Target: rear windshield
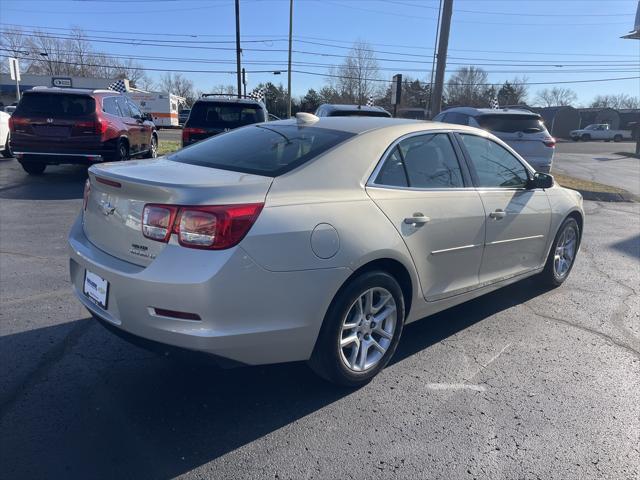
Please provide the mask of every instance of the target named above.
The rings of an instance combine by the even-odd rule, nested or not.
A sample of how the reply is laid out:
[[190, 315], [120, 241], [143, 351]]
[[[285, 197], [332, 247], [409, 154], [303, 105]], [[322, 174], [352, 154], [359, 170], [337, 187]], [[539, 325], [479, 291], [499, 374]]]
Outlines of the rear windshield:
[[250, 124], [264, 122], [265, 118], [264, 111], [257, 105], [234, 103], [197, 102], [193, 107], [189, 115], [189, 125], [194, 126], [204, 126], [224, 129], [228, 128], [231, 129]]
[[256, 125], [228, 132], [205, 140], [171, 154], [167, 158], [177, 162], [241, 172], [275, 177], [291, 170], [355, 135], [352, 133], [313, 127], [298, 127], [294, 125]]
[[89, 96], [46, 93], [25, 93], [16, 110], [15, 115], [26, 116], [38, 116], [61, 117], [70, 118], [86, 116], [90, 115], [95, 112], [95, 102], [93, 98]]
[[390, 117], [389, 113], [382, 111], [369, 111], [363, 110], [365, 111], [357, 110], [337, 110], [328, 112], [328, 116], [335, 117], [357, 116], [366, 117]]
[[476, 118], [481, 128], [491, 131], [510, 133], [520, 132], [529, 133], [535, 133], [547, 131], [543, 122], [539, 117], [530, 115], [509, 115], [502, 114], [498, 115], [484, 115]]

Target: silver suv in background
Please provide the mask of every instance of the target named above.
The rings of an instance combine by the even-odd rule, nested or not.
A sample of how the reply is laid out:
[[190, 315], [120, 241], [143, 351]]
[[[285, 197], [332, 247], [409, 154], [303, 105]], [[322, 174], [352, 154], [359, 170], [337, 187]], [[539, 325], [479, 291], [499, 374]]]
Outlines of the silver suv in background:
[[432, 119], [441, 122], [478, 127], [490, 132], [505, 142], [524, 158], [536, 171], [547, 173], [551, 170], [556, 141], [548, 132], [540, 115], [525, 109], [511, 108], [496, 109], [465, 107], [456, 107], [445, 110]]

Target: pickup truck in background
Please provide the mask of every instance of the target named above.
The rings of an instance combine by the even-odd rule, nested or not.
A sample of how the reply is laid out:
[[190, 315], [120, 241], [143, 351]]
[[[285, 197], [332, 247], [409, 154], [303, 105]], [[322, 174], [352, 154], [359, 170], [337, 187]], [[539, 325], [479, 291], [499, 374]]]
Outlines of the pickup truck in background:
[[619, 142], [626, 139], [630, 140], [632, 137], [631, 131], [627, 130], [611, 130], [609, 124], [591, 124], [582, 129], [570, 131], [570, 135], [573, 141], [581, 140], [586, 141], [595, 140], [599, 140]]

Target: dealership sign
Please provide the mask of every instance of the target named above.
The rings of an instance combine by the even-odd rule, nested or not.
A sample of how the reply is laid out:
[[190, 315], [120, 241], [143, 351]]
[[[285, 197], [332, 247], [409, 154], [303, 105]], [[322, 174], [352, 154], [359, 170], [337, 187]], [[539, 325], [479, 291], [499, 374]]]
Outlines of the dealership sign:
[[72, 87], [72, 79], [67, 77], [53, 77], [52, 80], [52, 86], [57, 87]]

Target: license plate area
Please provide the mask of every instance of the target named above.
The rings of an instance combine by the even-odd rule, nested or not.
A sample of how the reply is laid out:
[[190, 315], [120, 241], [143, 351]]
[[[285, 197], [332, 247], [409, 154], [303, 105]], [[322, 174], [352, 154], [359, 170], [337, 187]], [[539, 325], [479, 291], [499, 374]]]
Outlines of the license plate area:
[[86, 269], [85, 272], [83, 287], [83, 292], [86, 297], [102, 308], [106, 310], [108, 304], [109, 284], [106, 280], [94, 273]]

